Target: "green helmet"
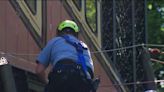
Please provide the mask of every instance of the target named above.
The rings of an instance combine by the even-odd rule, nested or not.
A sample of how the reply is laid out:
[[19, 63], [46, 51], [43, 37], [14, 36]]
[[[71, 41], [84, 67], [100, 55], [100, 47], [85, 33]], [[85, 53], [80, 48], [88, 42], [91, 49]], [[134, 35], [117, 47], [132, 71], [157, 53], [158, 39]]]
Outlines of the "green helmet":
[[79, 29], [77, 25], [74, 21], [68, 20], [64, 20], [66, 21], [61, 22], [58, 27], [57, 29], [60, 31], [61, 31], [65, 28], [70, 28], [74, 30], [74, 32], [78, 33], [79, 31]]

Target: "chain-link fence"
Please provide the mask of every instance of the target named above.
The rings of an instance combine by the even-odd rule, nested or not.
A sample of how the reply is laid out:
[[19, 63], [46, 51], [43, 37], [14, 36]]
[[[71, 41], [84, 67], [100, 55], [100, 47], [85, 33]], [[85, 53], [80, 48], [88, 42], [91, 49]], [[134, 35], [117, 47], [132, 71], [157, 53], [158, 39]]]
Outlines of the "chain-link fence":
[[[134, 46], [132, 48], [124, 49], [117, 50], [112, 52], [107, 52], [109, 58], [110, 56], [111, 61], [109, 61], [113, 66], [119, 77], [123, 84], [124, 83], [128, 83], [145, 81], [148, 75], [146, 75], [143, 63], [143, 60], [141, 60], [141, 55], [143, 51], [143, 50], [142, 46], [135, 47], [135, 45], [146, 43], [146, 0], [108, 0], [102, 0], [102, 44], [103, 50], [122, 48], [130, 46]], [[144, 85], [138, 85], [134, 83], [133, 85], [127, 85], [127, 90], [129, 90], [129, 92], [143, 92], [143, 90], [147, 90]]]

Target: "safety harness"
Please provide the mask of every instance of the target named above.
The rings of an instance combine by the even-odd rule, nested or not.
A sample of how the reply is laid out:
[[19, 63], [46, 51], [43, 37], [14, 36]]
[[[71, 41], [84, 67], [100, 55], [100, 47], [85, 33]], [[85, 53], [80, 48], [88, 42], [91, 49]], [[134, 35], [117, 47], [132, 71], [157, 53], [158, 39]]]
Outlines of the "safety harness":
[[78, 60], [77, 64], [83, 65], [82, 66], [82, 68], [87, 79], [88, 78], [89, 80], [90, 76], [88, 74], [87, 70], [86, 61], [83, 54], [83, 50], [87, 50], [87, 48], [83, 46], [80, 42], [75, 42], [70, 39], [68, 35], [63, 35], [65, 36], [61, 36], [65, 39], [65, 41], [75, 47], [77, 52], [78, 52]]
[[87, 50], [88, 48], [85, 47], [81, 44], [83, 43], [72, 41], [68, 35], [64, 35], [62, 36], [65, 40], [65, 41], [75, 47], [77, 52], [78, 52], [78, 62], [77, 63], [83, 66], [82, 67], [82, 68], [85, 75], [86, 80], [89, 82], [92, 92], [96, 92], [97, 89], [100, 82], [100, 80], [101, 79], [97, 78], [94, 80], [93, 81], [88, 73], [86, 63], [87, 62], [84, 57], [83, 50]]

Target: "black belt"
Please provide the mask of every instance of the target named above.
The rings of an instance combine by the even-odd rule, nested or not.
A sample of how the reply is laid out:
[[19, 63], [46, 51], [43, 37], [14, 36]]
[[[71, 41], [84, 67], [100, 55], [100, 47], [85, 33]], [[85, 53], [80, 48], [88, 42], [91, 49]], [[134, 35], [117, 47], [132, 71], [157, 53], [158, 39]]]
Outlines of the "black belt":
[[[82, 66], [81, 65], [76, 63], [74, 60], [66, 58], [66, 59], [59, 60], [56, 64], [53, 69], [53, 71], [57, 71], [55, 72], [60, 73], [62, 71], [62, 67], [69, 67], [73, 67], [78, 70], [83, 71]], [[91, 77], [92, 79], [93, 77], [94, 76], [92, 71], [88, 66], [88, 71]], [[67, 68], [65, 68], [65, 69], [66, 69]]]

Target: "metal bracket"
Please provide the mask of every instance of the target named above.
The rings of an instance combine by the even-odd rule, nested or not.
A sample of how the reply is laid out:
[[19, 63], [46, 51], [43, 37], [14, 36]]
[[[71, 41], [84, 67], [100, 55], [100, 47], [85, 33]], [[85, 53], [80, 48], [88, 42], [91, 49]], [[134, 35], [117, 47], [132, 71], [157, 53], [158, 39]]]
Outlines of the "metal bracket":
[[0, 60], [0, 66], [3, 65], [9, 64], [8, 63], [8, 62], [6, 58], [5, 57], [1, 57]]

